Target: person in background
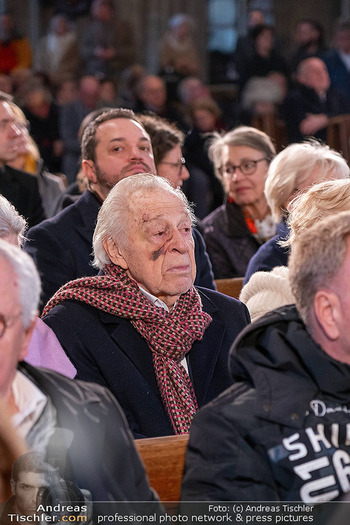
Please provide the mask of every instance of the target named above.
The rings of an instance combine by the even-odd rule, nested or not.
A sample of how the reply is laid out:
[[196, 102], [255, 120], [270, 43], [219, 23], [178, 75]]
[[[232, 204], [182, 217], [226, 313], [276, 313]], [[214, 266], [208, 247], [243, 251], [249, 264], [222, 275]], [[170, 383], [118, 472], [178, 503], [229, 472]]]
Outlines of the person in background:
[[350, 108], [350, 20], [339, 20], [336, 25], [334, 35], [334, 48], [330, 50], [322, 57], [327, 67], [330, 79], [331, 85], [340, 92], [347, 102], [348, 108]]
[[186, 135], [184, 145], [184, 154], [192, 177], [185, 183], [184, 190], [190, 201], [195, 203], [196, 207], [196, 214], [201, 220], [205, 217], [212, 211], [222, 204], [224, 197], [222, 185], [215, 175], [212, 161], [209, 159], [208, 152], [209, 145], [215, 133], [224, 131], [224, 125], [222, 121], [222, 113], [219, 107], [213, 98], [209, 97], [195, 99], [190, 105], [189, 103], [189, 112], [191, 124], [190, 130]]
[[339, 153], [316, 141], [311, 141], [298, 144], [291, 144], [277, 155], [271, 164], [268, 173], [265, 186], [265, 195], [277, 224], [277, 234], [262, 246], [251, 259], [246, 270], [244, 283], [246, 283], [256, 271], [269, 271], [276, 266], [287, 266], [288, 262], [289, 252], [285, 246], [281, 246], [281, 242], [288, 238], [289, 232], [286, 220], [288, 216], [289, 203], [299, 194], [306, 191], [314, 184], [324, 180], [349, 178], [350, 170], [344, 158]]
[[313, 57], [303, 60], [299, 65], [296, 72], [297, 80], [295, 86], [290, 89], [287, 94], [284, 103], [284, 113], [289, 143], [299, 142], [311, 136], [326, 142], [326, 128], [330, 118], [339, 115], [348, 113], [349, 111], [346, 100], [341, 93], [331, 86], [328, 70], [324, 61], [317, 57]]
[[275, 155], [275, 149], [269, 137], [264, 133], [254, 128], [242, 126], [215, 138], [209, 150], [210, 157], [213, 161], [216, 175], [222, 182], [225, 194], [225, 202], [202, 221], [203, 234], [216, 279], [244, 276], [250, 259], [262, 244], [276, 233], [276, 225], [273, 219], [264, 194], [264, 188], [269, 165]]
[[193, 286], [196, 270], [192, 229], [193, 215], [187, 200], [181, 190], [173, 188], [165, 178], [148, 174], [136, 174], [122, 180], [111, 189], [100, 210], [94, 234], [94, 265], [103, 273], [93, 277], [81, 278], [67, 284], [56, 293], [43, 310], [43, 319], [54, 331], [63, 347], [77, 368], [77, 378], [107, 386], [117, 398], [123, 409], [135, 438], [187, 433], [196, 410], [211, 400], [228, 385], [227, 358], [229, 348], [237, 334], [249, 321], [247, 310], [240, 302], [216, 291]]
[[20, 214], [24, 216], [28, 222], [30, 227], [42, 221], [45, 217], [38, 185], [37, 177], [26, 172], [10, 167], [8, 163], [14, 161], [17, 156], [17, 148], [21, 140], [21, 130], [11, 107], [12, 101], [12, 97], [4, 93], [0, 92], [0, 193], [5, 197], [13, 204]]
[[19, 33], [15, 27], [15, 22], [13, 13], [9, 10], [6, 10], [0, 14], [0, 72], [7, 74], [9, 73], [14, 74], [26, 70], [30, 70], [32, 63], [32, 54], [31, 45], [29, 39]]
[[49, 77], [51, 84], [55, 85], [64, 78], [77, 76], [76, 75], [80, 68], [80, 61], [78, 41], [77, 35], [74, 26], [64, 14], [58, 13], [52, 17], [49, 23], [49, 29], [48, 34], [42, 37], [37, 45], [34, 63], [34, 71], [46, 73]]
[[180, 77], [195, 76], [199, 73], [200, 66], [198, 53], [193, 36], [194, 20], [188, 15], [180, 13], [173, 16], [168, 23], [168, 31], [161, 40], [160, 57], [160, 68], [162, 72], [176, 72]]
[[296, 48], [289, 59], [292, 71], [295, 72], [302, 61], [308, 58], [317, 57], [322, 59], [326, 49], [324, 35], [324, 29], [320, 23], [316, 20], [307, 18], [298, 20], [294, 32], [294, 43], [296, 44]]
[[83, 76], [79, 82], [78, 98], [72, 102], [61, 107], [60, 112], [60, 116], [59, 133], [63, 141], [64, 147], [62, 161], [62, 172], [66, 175], [69, 184], [75, 181], [76, 175], [79, 170], [80, 160], [80, 142], [78, 134], [81, 123], [88, 114], [98, 108], [100, 96], [100, 82], [93, 76]]

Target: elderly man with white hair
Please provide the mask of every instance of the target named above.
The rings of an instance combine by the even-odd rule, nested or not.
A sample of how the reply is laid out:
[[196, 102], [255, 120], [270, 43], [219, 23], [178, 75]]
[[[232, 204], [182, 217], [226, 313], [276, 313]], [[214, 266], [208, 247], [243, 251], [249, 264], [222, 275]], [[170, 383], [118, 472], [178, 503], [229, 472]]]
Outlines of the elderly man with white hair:
[[154, 495], [148, 484], [143, 467], [137, 454], [123, 414], [110, 392], [98, 385], [71, 380], [53, 371], [34, 367], [22, 361], [27, 356], [28, 344], [35, 324], [41, 288], [39, 275], [32, 258], [18, 247], [0, 239], [0, 398], [7, 406], [15, 429], [26, 441], [29, 448], [43, 454], [46, 461], [56, 467], [63, 478], [90, 492], [93, 500], [106, 501], [125, 501], [154, 500]]
[[103, 271], [102, 275], [78, 279], [63, 286], [49, 302], [44, 311], [44, 320], [55, 332], [61, 344], [77, 369], [77, 378], [96, 382], [110, 388], [125, 411], [130, 427], [135, 436], [154, 436], [186, 433], [198, 408], [212, 399], [231, 383], [227, 368], [228, 350], [235, 337], [250, 320], [244, 304], [215, 291], [193, 286], [196, 270], [194, 256], [194, 243], [191, 230], [193, 215], [186, 198], [180, 189], [175, 189], [163, 178], [148, 174], [139, 174], [121, 180], [110, 192], [99, 213], [93, 241], [95, 264]]

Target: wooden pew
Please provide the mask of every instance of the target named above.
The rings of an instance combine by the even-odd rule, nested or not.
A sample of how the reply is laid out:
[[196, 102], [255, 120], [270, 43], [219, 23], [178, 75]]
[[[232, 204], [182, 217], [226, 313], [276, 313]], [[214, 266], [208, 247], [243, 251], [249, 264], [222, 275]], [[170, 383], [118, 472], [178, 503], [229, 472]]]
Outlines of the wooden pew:
[[244, 277], [233, 277], [235, 278], [219, 279], [215, 279], [215, 283], [219, 292], [223, 293], [231, 297], [238, 299], [242, 288], [243, 284]]
[[179, 435], [140, 439], [135, 440], [135, 444], [143, 463], [151, 485], [158, 494], [161, 502], [178, 502], [180, 498], [181, 484], [185, 458], [185, 453], [189, 437], [187, 433], [186, 435]]

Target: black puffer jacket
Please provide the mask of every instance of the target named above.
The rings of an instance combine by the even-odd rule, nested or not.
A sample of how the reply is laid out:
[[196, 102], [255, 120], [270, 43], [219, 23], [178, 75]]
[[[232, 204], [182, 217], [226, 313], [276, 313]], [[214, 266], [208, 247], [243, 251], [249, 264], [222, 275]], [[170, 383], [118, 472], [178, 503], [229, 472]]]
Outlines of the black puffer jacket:
[[350, 367], [331, 358], [314, 342], [300, 319], [294, 306], [287, 306], [268, 314], [245, 329], [237, 339], [231, 350], [231, 370], [236, 383], [198, 413], [192, 425], [183, 483], [182, 496], [184, 500], [300, 501], [311, 502], [337, 499], [350, 490]]

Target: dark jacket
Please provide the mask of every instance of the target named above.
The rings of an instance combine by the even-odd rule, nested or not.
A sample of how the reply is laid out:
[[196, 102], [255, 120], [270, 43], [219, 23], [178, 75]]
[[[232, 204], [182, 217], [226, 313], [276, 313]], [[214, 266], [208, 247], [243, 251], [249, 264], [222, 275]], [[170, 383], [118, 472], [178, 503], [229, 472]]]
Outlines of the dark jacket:
[[[148, 437], [173, 434], [173, 429], [168, 415], [163, 405], [154, 370], [151, 352], [146, 342], [128, 320], [102, 311], [77, 301], [66, 301], [51, 310], [43, 319], [53, 330], [77, 369], [77, 378], [98, 383], [109, 388], [123, 408], [132, 431], [137, 437], [144, 436]], [[217, 292], [199, 288], [204, 311], [211, 315], [212, 320], [201, 341], [195, 341], [187, 357], [189, 372], [199, 406], [206, 404], [232, 383], [228, 368], [228, 351], [234, 339], [249, 321], [248, 311], [242, 303]]]
[[[65, 283], [80, 277], [96, 275], [97, 271], [92, 265], [92, 240], [98, 214], [101, 204], [91, 192], [86, 190], [76, 202], [63, 210], [55, 216], [28, 231], [24, 248], [33, 258], [41, 275], [43, 291], [42, 296], [42, 306], [44, 306], [54, 293]], [[193, 229], [193, 234], [195, 241], [195, 254], [197, 269], [196, 284], [210, 288], [215, 288], [209, 257], [206, 251], [204, 242], [199, 232]]]
[[313, 501], [334, 500], [349, 490], [349, 482], [344, 483], [344, 468], [347, 469], [350, 461], [350, 448], [348, 436], [350, 425], [350, 366], [335, 360], [326, 354], [314, 341], [300, 319], [295, 307], [290, 305], [269, 313], [245, 329], [234, 343], [230, 354], [232, 375], [236, 383], [213, 402], [198, 413], [192, 424], [181, 497], [186, 500]]
[[249, 261], [261, 245], [249, 230], [246, 224], [241, 208], [236, 204], [227, 202], [215, 210], [203, 220], [201, 224], [204, 238], [212, 265], [215, 279], [235, 277], [241, 277], [245, 275], [246, 269]]
[[98, 385], [69, 379], [55, 372], [39, 368], [34, 368], [26, 363], [20, 363], [19, 368], [50, 400], [57, 412], [55, 432], [51, 437], [46, 450], [46, 461], [58, 468], [63, 479], [73, 481], [79, 488], [89, 490], [93, 500], [104, 501], [148, 501], [155, 498], [149, 487], [144, 470], [135, 448], [123, 414], [111, 393]]
[[258, 271], [270, 271], [277, 266], [288, 266], [289, 248], [283, 247], [279, 245], [279, 241], [286, 240], [289, 235], [289, 231], [286, 223], [283, 219], [277, 226], [277, 234], [262, 245], [253, 256], [249, 262], [246, 272], [243, 284], [246, 284], [254, 273]]
[[324, 55], [323, 59], [326, 64], [330, 78], [332, 86], [338, 90], [347, 101], [348, 109], [348, 113], [350, 106], [350, 73], [345, 64], [341, 58], [338, 51], [335, 48]]
[[37, 177], [24, 171], [18, 170], [6, 165], [0, 170], [0, 193], [13, 204], [18, 212], [27, 220], [29, 227], [36, 225], [45, 219], [45, 215], [42, 205], [42, 200], [39, 192], [38, 181]]
[[[346, 101], [340, 92], [331, 87], [327, 92], [325, 100], [321, 101], [316, 91], [308, 87], [298, 83], [286, 96], [284, 104], [284, 113], [286, 124], [289, 143], [300, 142], [306, 138], [301, 132], [299, 128], [301, 122], [306, 118], [308, 114], [324, 114], [330, 117], [348, 113], [349, 109]], [[313, 135], [318, 139], [326, 141], [326, 128], [323, 128]]]

